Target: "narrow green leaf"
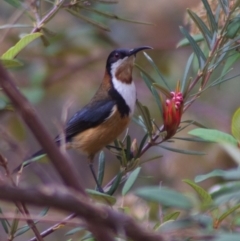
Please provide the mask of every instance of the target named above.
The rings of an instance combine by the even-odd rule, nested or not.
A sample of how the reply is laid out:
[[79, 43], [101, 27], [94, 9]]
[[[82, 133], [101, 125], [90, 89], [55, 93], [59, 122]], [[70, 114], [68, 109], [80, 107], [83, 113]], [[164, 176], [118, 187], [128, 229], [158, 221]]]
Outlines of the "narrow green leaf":
[[213, 142], [205, 140], [204, 140], [200, 138], [195, 138], [181, 137], [172, 137], [171, 139], [181, 140], [185, 141], [196, 142], [211, 143]]
[[199, 66], [202, 70], [204, 66], [206, 61], [206, 58], [204, 54], [196, 42], [193, 38], [188, 32], [186, 29], [180, 26], [180, 30], [185, 37], [189, 40], [190, 45], [191, 45], [196, 56], [198, 60]]
[[169, 221], [170, 220], [175, 220], [179, 217], [180, 213], [179, 211], [175, 211], [177, 212], [170, 213], [164, 216], [163, 218], [163, 222]]
[[163, 155], [158, 155], [156, 156], [155, 156], [145, 160], [141, 160], [140, 162], [141, 166], [144, 162], [145, 163], [158, 159], [163, 157]]
[[228, 216], [238, 209], [240, 208], [240, 204], [238, 204], [229, 209], [225, 212], [218, 218], [218, 222], [220, 223], [221, 222]]
[[236, 180], [240, 179], [240, 169], [238, 168], [233, 168], [235, 169], [226, 170], [228, 171], [217, 169], [209, 173], [201, 175], [196, 176], [194, 181], [197, 182], [201, 182], [210, 178], [219, 177], [220, 177], [226, 180]]
[[154, 87], [155, 86], [151, 86], [151, 88], [153, 96], [154, 97], [159, 109], [161, 117], [163, 114], [162, 105], [161, 100], [158, 93]]
[[146, 106], [144, 106], [137, 100], [136, 104], [140, 113], [141, 113], [142, 117], [144, 121], [144, 123], [147, 129], [149, 135], [153, 134], [152, 133], [152, 126], [151, 119], [149, 111]]
[[84, 227], [76, 227], [78, 228], [74, 228], [69, 231], [66, 233], [65, 232], [65, 236], [75, 235], [73, 234], [80, 232], [84, 230], [86, 230], [86, 228]]
[[235, 138], [228, 134], [217, 130], [212, 129], [196, 128], [198, 129], [191, 130], [188, 134], [196, 136], [205, 140], [220, 143], [227, 143], [232, 145], [237, 146], [237, 141]]
[[156, 83], [153, 83], [153, 86], [160, 90], [167, 98], [171, 98], [172, 97], [170, 91], [165, 88], [162, 86]]
[[238, 108], [235, 112], [232, 118], [231, 131], [233, 136], [239, 141], [240, 141], [240, 108]]
[[211, 240], [213, 241], [239, 241], [239, 234], [222, 233], [221, 233], [217, 234], [214, 235], [214, 239]]
[[21, 2], [18, 0], [3, 0], [6, 2], [16, 8], [20, 8], [21, 6]]
[[202, 1], [207, 12], [207, 14], [209, 25], [211, 29], [212, 32], [217, 32], [218, 28], [216, 21], [210, 6], [207, 0], [202, 0]]
[[236, 63], [240, 58], [240, 54], [238, 53], [235, 54], [230, 57], [228, 57], [228, 58], [224, 65], [221, 75], [224, 76], [225, 76], [226, 72], [227, 74], [231, 67], [235, 64], [233, 63]]
[[131, 154], [131, 145], [132, 143], [131, 138], [128, 134], [126, 140], [126, 155], [127, 161], [130, 161], [132, 155]]
[[104, 176], [105, 166], [105, 155], [103, 151], [101, 151], [99, 155], [98, 164], [98, 178], [97, 176], [98, 182], [101, 186], [103, 181]]
[[97, 9], [85, 7], [82, 7], [83, 9], [88, 11], [93, 12], [104, 17], [117, 20], [127, 22], [139, 24], [148, 25], [155, 25], [153, 24], [148, 22], [144, 22], [135, 20], [128, 19], [120, 17], [117, 15], [113, 14], [109, 12], [101, 11]]
[[71, 14], [88, 23], [93, 25], [94, 26], [106, 31], [110, 31], [109, 27], [99, 22], [87, 17], [82, 15], [77, 12], [70, 9], [66, 9], [66, 11], [67, 11]]
[[228, 15], [229, 13], [229, 4], [228, 0], [219, 0], [219, 2], [221, 6], [221, 8], [222, 8], [224, 13], [226, 14], [224, 15]]
[[1, 63], [2, 63], [5, 68], [9, 68], [20, 67], [24, 65], [19, 61], [14, 59], [6, 59], [0, 58]]
[[[178, 48], [181, 47], [189, 46], [190, 44], [189, 40], [187, 38], [183, 38], [183, 39], [179, 41], [176, 47]], [[198, 35], [193, 35], [192, 37], [196, 43], [201, 42], [205, 39], [204, 38], [202, 34], [196, 34]]]
[[22, 38], [12, 47], [5, 52], [1, 57], [1, 59], [11, 59], [15, 58], [17, 54], [19, 54], [20, 51], [33, 41], [38, 38], [43, 34], [39, 33], [31, 33], [26, 35]]
[[142, 167], [137, 167], [129, 176], [123, 187], [122, 191], [122, 195], [124, 196], [129, 192], [136, 180], [140, 172], [141, 168]]
[[[15, 236], [15, 234], [18, 228], [19, 220], [18, 218], [15, 218], [12, 223], [11, 226], [10, 235]], [[17, 215], [19, 212], [17, 208], [15, 212]]]
[[188, 88], [188, 76], [190, 69], [191, 66], [193, 61], [194, 56], [193, 52], [189, 57], [186, 65], [182, 81], [181, 82], [181, 92], [185, 95], [186, 92]]
[[[10, 225], [7, 219], [3, 219], [3, 218], [0, 220], [3, 228], [6, 234], [9, 234], [9, 229]], [[0, 213], [3, 215], [2, 209], [0, 207]]]
[[225, 82], [240, 76], [240, 74], [237, 74], [237, 75], [229, 77], [224, 79], [220, 78], [220, 80], [216, 82], [214, 82], [209, 86], [213, 87], [217, 85], [219, 85]]
[[158, 74], [159, 76], [162, 80], [165, 85], [170, 92], [170, 88], [167, 82], [157, 66], [156, 65], [150, 56], [145, 52], [143, 52], [148, 61], [152, 66]]
[[146, 85], [151, 92], [151, 88], [152, 84], [147, 76], [142, 72], [140, 72], [140, 74]]
[[139, 149], [137, 154], [136, 157], [139, 157], [144, 146], [146, 141], [147, 141], [148, 137], [148, 134], [145, 134], [141, 141], [140, 146], [139, 144]]
[[199, 122], [192, 120], [184, 120], [186, 121], [181, 121], [181, 123], [189, 123], [196, 126], [203, 128], [208, 128]]
[[86, 189], [86, 191], [89, 195], [91, 198], [95, 200], [106, 204], [113, 205], [116, 203], [116, 198], [105, 193], [102, 193], [95, 190], [90, 189]]
[[232, 20], [227, 27], [226, 31], [226, 35], [225, 33], [226, 37], [227, 37], [231, 39], [235, 38], [237, 34], [240, 29], [240, 17], [238, 17], [240, 16], [236, 17]]
[[140, 197], [148, 201], [158, 202], [159, 203], [165, 206], [170, 207], [174, 207], [189, 210], [193, 207], [192, 204], [188, 198], [184, 195], [176, 191], [161, 187], [155, 186], [157, 187], [151, 186], [148, 187], [140, 188], [136, 190], [135, 194]]
[[210, 48], [210, 44], [212, 36], [212, 34], [206, 25], [198, 15], [194, 13], [194, 12], [189, 9], [187, 9], [187, 11], [189, 15], [194, 22], [196, 24], [198, 28], [201, 32], [209, 48]]
[[124, 174], [120, 171], [114, 181], [114, 182], [110, 188], [106, 193], [106, 194], [111, 195], [115, 194], [114, 193], [117, 189], [121, 181], [123, 175]]
[[190, 155], [205, 155], [205, 154], [204, 152], [185, 150], [172, 148], [161, 145], [157, 145], [160, 147], [167, 150], [183, 154]]
[[22, 24], [8, 24], [0, 26], [0, 29], [4, 29], [17, 28], [32, 28], [33, 26], [32, 25]]
[[227, 144], [223, 144], [221, 145], [224, 149], [232, 158], [239, 166], [240, 164], [240, 151], [238, 145], [237, 147], [232, 145]]
[[184, 182], [193, 188], [199, 196], [202, 202], [202, 205], [206, 206], [210, 205], [213, 201], [211, 195], [201, 187], [192, 181], [188, 179], [184, 179], [183, 182]]

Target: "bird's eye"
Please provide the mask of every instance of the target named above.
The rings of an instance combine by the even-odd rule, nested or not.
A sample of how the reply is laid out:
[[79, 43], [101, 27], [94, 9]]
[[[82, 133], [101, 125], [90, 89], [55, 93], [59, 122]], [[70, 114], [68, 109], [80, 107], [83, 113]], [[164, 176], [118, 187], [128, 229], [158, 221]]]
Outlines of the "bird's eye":
[[115, 53], [114, 57], [117, 58], [119, 58], [119, 53]]

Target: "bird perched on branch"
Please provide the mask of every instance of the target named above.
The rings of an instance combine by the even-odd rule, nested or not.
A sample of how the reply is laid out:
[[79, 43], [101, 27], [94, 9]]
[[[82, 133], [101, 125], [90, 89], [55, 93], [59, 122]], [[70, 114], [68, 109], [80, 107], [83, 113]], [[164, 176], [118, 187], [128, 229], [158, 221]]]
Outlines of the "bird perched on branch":
[[[99, 88], [89, 103], [75, 114], [67, 123], [65, 131], [65, 138], [66, 148], [79, 149], [88, 156], [90, 169], [97, 184], [99, 192], [103, 190], [98, 183], [96, 175], [93, 168], [93, 160], [96, 153], [116, 139], [127, 127], [134, 112], [136, 97], [136, 90], [135, 85], [132, 79], [132, 71], [137, 52], [147, 49], [151, 49], [152, 47], [144, 46], [132, 49], [117, 49], [111, 52], [107, 60], [105, 74]], [[35, 157], [44, 154], [44, 150], [39, 150], [20, 166], [24, 167], [30, 164]], [[56, 144], [60, 146], [63, 142], [60, 135], [55, 138]]]

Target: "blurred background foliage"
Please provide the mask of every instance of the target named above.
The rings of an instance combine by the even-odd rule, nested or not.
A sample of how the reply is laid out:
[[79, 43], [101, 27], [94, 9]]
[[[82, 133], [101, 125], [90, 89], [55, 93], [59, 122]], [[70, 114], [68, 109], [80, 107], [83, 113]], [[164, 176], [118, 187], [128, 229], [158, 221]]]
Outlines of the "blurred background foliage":
[[[193, 7], [198, 5], [199, 1], [176, 1], [172, 2], [166, 1], [152, 1], [148, 4], [144, 1], [122, 1], [108, 5], [97, 1], [85, 1], [86, 6], [103, 11], [112, 13], [124, 18], [153, 24], [150, 25], [131, 23], [109, 19], [90, 12], [83, 13], [88, 17], [109, 27], [110, 33], [80, 20], [62, 9], [46, 26], [51, 35], [46, 34], [49, 44], [46, 48], [39, 38], [28, 46], [19, 54], [18, 59], [25, 65], [17, 68], [11, 69], [11, 73], [16, 76], [17, 84], [35, 106], [46, 126], [54, 137], [58, 131], [56, 123], [60, 124], [62, 110], [66, 102], [70, 102], [69, 117], [76, 111], [88, 102], [100, 84], [104, 71], [106, 58], [112, 49], [120, 47], [132, 47], [144, 45], [152, 46], [154, 50], [150, 55], [163, 73], [170, 82], [171, 88], [175, 88], [176, 82], [183, 74], [186, 61], [191, 50], [189, 47], [176, 49], [176, 45], [182, 37], [178, 26], [184, 24], [186, 7]], [[161, 153], [165, 157], [144, 165], [144, 173], [154, 177], [150, 182], [168, 181], [170, 185], [177, 185], [182, 177], [192, 177], [206, 169], [210, 170], [215, 164], [216, 156], [219, 152], [218, 148], [213, 147], [213, 152], [204, 158], [194, 156], [191, 162], [183, 155], [153, 148], [146, 156], [151, 156]], [[193, 119], [201, 116], [203, 124], [211, 127], [211, 123], [219, 122], [219, 126], [226, 130], [230, 128], [228, 117], [237, 106], [229, 106], [234, 104], [229, 97], [235, 98], [233, 94], [229, 95], [225, 85], [223, 90], [212, 89], [211, 100], [206, 94], [190, 108], [184, 118], [189, 119], [188, 114]], [[16, 157], [3, 139], [0, 143], [8, 158], [19, 163], [24, 156], [33, 152], [39, 148], [33, 137], [14, 113], [3, 110], [1, 114], [1, 122], [5, 130], [9, 130], [14, 139], [24, 147], [22, 157]], [[28, 17], [20, 10], [3, 1], [0, 10], [0, 22], [2, 26], [15, 23], [28, 25], [32, 24]], [[1, 29], [1, 43], [0, 47], [1, 55], [18, 41], [19, 35], [30, 33], [31, 28], [11, 28]], [[139, 72], [135, 71], [134, 76], [140, 101], [147, 105], [154, 118], [158, 119], [157, 107], [151, 94], [140, 77]], [[84, 157], [75, 151], [70, 151], [87, 186], [94, 181], [83, 169], [88, 168]], [[106, 158], [107, 168], [105, 175], [107, 181], [119, 168], [118, 163], [111, 154]], [[139, 54], [137, 62], [147, 70], [154, 78], [156, 74], [147, 61]], [[140, 139], [143, 135], [142, 130], [133, 122], [130, 127], [130, 136]], [[192, 143], [181, 142], [176, 142], [176, 147], [202, 150], [203, 146], [197, 147]], [[43, 14], [51, 5], [43, 1]], [[31, 175], [35, 165], [26, 169], [26, 175]], [[218, 99], [219, 105], [213, 100], [220, 95], [222, 96]], [[225, 109], [220, 102], [225, 99]], [[27, 1], [23, 4], [30, 5], [32, 1]], [[218, 165], [225, 165], [224, 162], [218, 161]], [[211, 115], [213, 107], [215, 112], [215, 116]], [[16, 163], [9, 162], [15, 168]], [[224, 92], [228, 97], [223, 97]], [[183, 170], [182, 165], [186, 165]]]
[[[69, 105], [69, 117], [88, 102], [98, 87], [104, 74], [105, 62], [110, 50], [120, 47], [130, 48], [145, 45], [153, 46], [154, 50], [148, 53], [164, 75], [169, 81], [170, 88], [174, 89], [178, 80], [182, 78], [188, 57], [192, 50], [189, 46], [176, 49], [177, 43], [183, 38], [179, 30], [179, 25], [191, 24], [186, 14], [186, 7], [198, 12], [200, 1], [182, 0], [163, 1], [151, 0], [147, 2], [143, 0], [133, 1], [122, 0], [117, 3], [108, 4], [98, 1], [83, 1], [83, 6], [115, 14], [124, 19], [133, 20], [149, 24], [134, 23], [107, 18], [95, 12], [85, 9], [80, 11], [84, 16], [91, 19], [95, 24], [89, 23], [62, 10], [46, 25], [45, 34], [45, 39], [37, 39], [23, 50], [18, 56], [18, 60], [22, 62], [23, 66], [11, 69], [11, 73], [17, 80], [17, 85], [34, 105], [45, 125], [54, 137], [59, 131], [63, 107]], [[171, 147], [183, 149], [204, 151], [208, 154], [204, 156], [189, 156], [164, 150], [157, 147], [152, 148], [145, 154], [144, 158], [155, 156], [160, 154], [164, 156], [142, 166], [142, 171], [136, 185], [161, 183], [180, 191], [189, 191], [191, 187], [180, 181], [184, 178], [193, 179], [197, 175], [204, 174], [216, 168], [226, 169], [235, 165], [231, 158], [215, 144], [206, 144], [190, 142], [176, 141]], [[231, 117], [239, 105], [239, 96], [240, 82], [237, 78], [223, 84], [219, 87], [212, 88], [201, 95], [183, 116], [182, 120], [193, 119], [210, 128], [215, 128], [230, 133], [231, 127]], [[27, 156], [39, 148], [34, 138], [14, 112], [11, 107], [5, 108], [8, 102], [3, 95], [0, 101], [1, 136], [5, 137], [0, 139], [0, 150], [8, 158], [10, 167], [14, 168]], [[34, 27], [23, 9], [18, 9], [8, 3], [11, 2], [14, 6], [15, 1], [1, 1], [0, 7], [0, 56], [4, 53], [19, 40], [19, 36], [30, 33]], [[54, 182], [59, 179], [52, 167], [45, 163], [37, 163], [27, 168], [22, 177], [21, 185], [36, 185], [39, 181], [39, 176], [44, 183]], [[134, 74], [139, 100], [147, 106], [158, 124], [161, 124], [156, 104], [152, 95], [139, 75], [139, 71], [135, 69]], [[75, 151], [69, 151], [80, 174], [81, 182], [85, 187], [94, 187], [94, 182], [89, 171], [85, 157]], [[106, 168], [103, 183], [107, 183], [119, 170], [119, 163], [113, 155], [106, 150]], [[144, 56], [140, 53], [136, 61], [155, 79], [156, 74]], [[144, 133], [139, 126], [132, 122], [129, 129], [129, 134], [140, 141]], [[16, 23], [30, 25], [30, 27], [5, 28], [6, 23], [12, 25]], [[43, 13], [51, 7], [51, 3], [43, 1], [42, 6]], [[217, 180], [211, 179], [202, 183], [202, 187], [208, 187]], [[31, 9], [31, 0], [22, 1], [23, 6]], [[179, 136], [185, 136], [190, 129], [185, 129]], [[231, 77], [239, 72], [237, 68], [231, 72]], [[111, 31], [105, 31], [101, 28], [109, 28]], [[100, 23], [100, 27], [93, 26]], [[41, 173], [41, 175], [36, 175], [32, 173]], [[189, 28], [193, 33], [196, 30]], [[60, 235], [60, 232], [52, 235]], [[51, 236], [50, 241], [55, 236]]]

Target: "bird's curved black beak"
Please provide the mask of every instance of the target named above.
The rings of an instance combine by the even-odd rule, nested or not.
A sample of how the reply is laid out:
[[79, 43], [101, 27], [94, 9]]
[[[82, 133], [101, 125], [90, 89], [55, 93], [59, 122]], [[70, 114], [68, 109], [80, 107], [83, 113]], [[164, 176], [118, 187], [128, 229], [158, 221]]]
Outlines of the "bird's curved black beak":
[[140, 51], [147, 49], [154, 49], [152, 47], [148, 46], [143, 46], [141, 47], [140, 47], [129, 50], [129, 56], [135, 55], [136, 57], [136, 53], [138, 53]]

